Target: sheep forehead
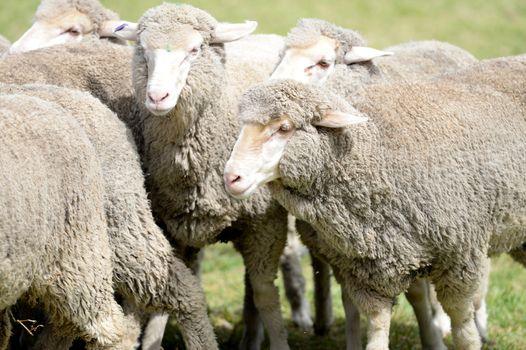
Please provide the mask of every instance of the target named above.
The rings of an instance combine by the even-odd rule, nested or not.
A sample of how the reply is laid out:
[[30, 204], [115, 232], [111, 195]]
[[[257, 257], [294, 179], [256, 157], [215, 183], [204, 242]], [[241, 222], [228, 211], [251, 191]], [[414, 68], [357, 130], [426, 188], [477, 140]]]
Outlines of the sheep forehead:
[[205, 41], [209, 41], [217, 25], [217, 21], [210, 15], [206, 12], [189, 5], [180, 5], [165, 3], [147, 11], [140, 20], [139, 27], [139, 31], [149, 31], [157, 33], [157, 35], [162, 35], [166, 36], [182, 27], [189, 28], [199, 32]]
[[331, 38], [327, 37], [323, 35], [319, 35], [312, 44], [306, 47], [288, 47], [288, 51], [293, 55], [297, 55], [305, 57], [309, 57], [315, 60], [323, 58], [327, 53], [336, 52], [338, 48], [338, 42]]
[[272, 120], [281, 118], [286, 115], [294, 127], [300, 127], [311, 120], [321, 118], [320, 111], [326, 108], [327, 104], [325, 101], [323, 93], [313, 87], [291, 80], [273, 80], [258, 85], [250, 89], [244, 94], [240, 103], [240, 118], [243, 122], [252, 123], [268, 124]]
[[53, 16], [43, 16], [37, 17], [37, 21], [44, 27], [60, 28], [65, 29], [70, 26], [74, 24], [81, 24], [87, 32], [93, 29], [93, 23], [89, 17], [86, 14], [82, 13], [74, 8], [66, 9], [63, 13]]
[[118, 16], [113, 12], [104, 7], [96, 0], [43, 0], [37, 10], [35, 17], [37, 20], [41, 20], [57, 18], [64, 16], [72, 11], [75, 11], [86, 16], [95, 24], [99, 24], [107, 20], [118, 19]]
[[164, 50], [170, 51], [180, 49], [185, 50], [189, 50], [196, 42], [203, 41], [202, 35], [197, 31], [188, 25], [179, 25], [175, 27], [169, 32], [158, 32], [160, 31], [145, 29], [140, 35], [140, 42], [142, 47], [147, 50], [166, 49]]
[[365, 42], [361, 36], [357, 32], [337, 26], [329, 22], [318, 19], [303, 19], [298, 22], [297, 26], [291, 29], [286, 38], [286, 43], [287, 47], [309, 47], [316, 43], [319, 37], [323, 36], [337, 41], [339, 46], [343, 47], [345, 51], [352, 46], [364, 46]]

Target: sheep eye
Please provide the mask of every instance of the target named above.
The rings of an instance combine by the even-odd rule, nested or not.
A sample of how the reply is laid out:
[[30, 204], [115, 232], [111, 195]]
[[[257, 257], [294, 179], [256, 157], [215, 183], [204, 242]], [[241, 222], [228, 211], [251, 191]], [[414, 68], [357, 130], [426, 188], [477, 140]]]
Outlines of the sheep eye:
[[290, 124], [286, 123], [283, 124], [282, 123], [279, 129], [280, 132], [286, 132], [291, 131], [292, 128]]
[[327, 61], [325, 60], [321, 60], [316, 64], [319, 66], [324, 69], [327, 69], [330, 65], [331, 64]]
[[77, 36], [80, 35], [80, 31], [78, 29], [74, 28], [71, 28], [65, 31], [65, 32], [73, 36]]
[[190, 51], [190, 54], [194, 55], [198, 54], [199, 50], [199, 48], [195, 47]]

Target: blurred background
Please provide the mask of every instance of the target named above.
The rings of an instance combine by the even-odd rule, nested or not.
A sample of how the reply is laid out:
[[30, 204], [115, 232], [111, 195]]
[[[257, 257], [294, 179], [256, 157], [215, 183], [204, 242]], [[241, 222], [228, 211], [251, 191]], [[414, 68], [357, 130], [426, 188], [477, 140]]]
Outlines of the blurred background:
[[[208, 11], [218, 19], [225, 21], [241, 21], [247, 19], [259, 21], [258, 33], [285, 34], [301, 17], [314, 17], [326, 19], [335, 23], [361, 32], [371, 46], [380, 48], [411, 40], [434, 39], [446, 41], [464, 48], [480, 58], [517, 54], [525, 51], [526, 41], [526, 1], [521, 0], [391, 0], [233, 0], [195, 0], [188, 3]], [[0, 0], [0, 33], [13, 41], [29, 27], [39, 0]], [[136, 21], [145, 10], [161, 3], [161, 0], [102, 0], [101, 2], [121, 15], [121, 19]]]
[[[259, 21], [258, 33], [273, 33], [285, 35], [301, 17], [314, 17], [326, 19], [339, 25], [359, 31], [368, 40], [369, 46], [381, 48], [412, 40], [433, 39], [446, 41], [470, 51], [479, 59], [518, 54], [526, 52], [526, 0], [440, 0], [349, 0], [345, 1], [311, 0], [253, 0], [249, 1], [233, 0], [212, 1], [196, 0], [188, 3], [206, 10], [219, 20], [233, 22], [249, 19]], [[235, 349], [241, 335], [240, 321], [243, 296], [243, 265], [241, 259], [230, 245], [218, 244], [207, 250], [203, 268], [203, 280], [211, 315], [222, 349]], [[490, 344], [485, 344], [485, 349], [526, 349], [526, 271], [505, 255], [493, 260], [490, 288], [488, 299]], [[288, 325], [291, 349], [345, 349], [343, 309], [341, 305], [339, 288], [334, 284], [332, 290], [336, 323], [327, 337], [317, 337], [309, 333], [297, 330], [291, 324], [289, 307], [283, 296], [282, 282], [280, 278], [277, 282], [281, 290], [283, 312]], [[38, 5], [39, 0], [0, 0], [0, 33], [12, 41], [16, 40], [31, 24], [33, 15]], [[404, 297], [399, 297], [399, 305], [395, 306], [391, 330], [391, 349], [420, 349], [418, 331], [413, 314]], [[162, 2], [154, 0], [102, 0], [103, 5], [120, 14], [121, 18], [136, 22], [144, 11]], [[165, 349], [181, 346], [180, 337], [172, 324], [163, 341]], [[312, 273], [307, 255], [303, 259], [304, 270], [308, 285], [308, 295], [312, 302]], [[449, 338], [447, 344], [452, 345]]]

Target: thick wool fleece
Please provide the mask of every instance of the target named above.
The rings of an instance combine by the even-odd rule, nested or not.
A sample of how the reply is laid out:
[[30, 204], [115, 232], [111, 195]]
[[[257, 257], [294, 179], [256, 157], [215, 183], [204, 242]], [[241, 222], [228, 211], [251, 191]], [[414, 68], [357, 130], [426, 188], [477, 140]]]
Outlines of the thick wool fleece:
[[[76, 10], [83, 14], [87, 15], [93, 26], [93, 34], [98, 37], [100, 28], [105, 21], [114, 20], [119, 20], [119, 16], [114, 12], [106, 8], [97, 0], [42, 0], [36, 12], [35, 17], [35, 21], [44, 20], [52, 20], [71, 10]], [[125, 44], [125, 41], [112, 38], [113, 41]]]
[[[361, 309], [372, 311], [376, 300], [386, 302], [406, 289], [417, 276], [427, 276], [435, 283], [438, 294], [445, 306], [472, 297], [480, 278], [480, 265], [489, 253], [499, 253], [518, 247], [526, 240], [526, 232], [523, 225], [526, 202], [526, 184], [524, 180], [526, 145], [523, 141], [526, 134], [525, 104], [487, 86], [466, 85], [444, 79], [431, 82], [408, 83], [369, 87], [355, 107], [371, 118], [366, 125], [350, 127], [344, 131], [308, 128], [298, 130], [290, 141], [280, 163], [281, 180], [269, 183], [273, 196], [297, 217], [310, 223], [317, 231], [323, 255], [340, 271], [353, 299]], [[285, 94], [290, 85], [295, 85], [296, 104], [310, 105], [309, 97], [316, 93], [323, 97], [323, 89], [292, 83], [277, 82], [261, 86], [261, 95]], [[258, 115], [258, 111], [267, 109], [252, 98], [241, 104], [243, 117], [256, 123], [267, 118]], [[519, 71], [524, 75], [526, 71], [523, 63], [509, 62], [498, 72], [504, 86], [509, 73]], [[522, 83], [512, 82], [508, 86], [526, 91], [523, 78]], [[303, 115], [306, 123], [317, 118], [316, 114], [308, 112]]]
[[141, 143], [137, 129], [138, 109], [133, 96], [130, 68], [133, 48], [112, 44], [94, 39], [80, 43], [56, 46], [14, 55], [9, 55], [0, 60], [0, 82], [10, 84], [21, 84], [38, 83], [55, 85], [88, 92], [99, 99], [120, 117], [123, 122], [134, 131], [138, 147]]
[[[118, 346], [123, 332], [127, 327], [120, 308], [113, 298], [111, 251], [106, 230], [103, 208], [104, 189], [97, 155], [82, 128], [65, 110], [54, 104], [38, 99], [21, 95], [1, 95], [0, 100], [0, 126], [2, 130], [0, 137], [0, 180], [0, 305], [1, 313], [23, 296], [33, 300], [40, 300], [53, 322], [62, 334], [81, 337], [95, 346]], [[6, 344], [5, 339], [1, 339], [0, 344]]]
[[35, 96], [58, 104], [74, 116], [86, 132], [96, 151], [101, 162], [105, 188], [105, 207], [110, 243], [113, 253], [114, 273], [113, 277], [117, 292], [130, 304], [139, 310], [172, 313], [178, 321], [188, 347], [194, 349], [212, 349], [217, 347], [212, 327], [208, 320], [203, 292], [197, 280], [183, 262], [175, 256], [169, 243], [154, 221], [144, 186], [144, 180], [138, 154], [131, 134], [124, 124], [108, 109], [100, 102], [88, 94], [64, 88], [43, 85], [5, 86], [0, 85], [0, 93], [8, 92]]
[[[224, 65], [224, 51], [221, 45], [208, 45], [204, 43], [199, 57], [192, 64], [186, 83], [173, 110], [166, 116], [153, 116], [144, 108], [142, 123], [145, 148], [144, 160], [148, 173], [147, 182], [149, 186], [154, 213], [163, 223], [174, 240], [180, 245], [200, 248], [220, 240], [232, 240], [243, 256], [247, 272], [254, 284], [255, 301], [273, 341], [285, 339], [277, 292], [273, 283], [287, 235], [287, 214], [279, 204], [271, 199], [265, 188], [249, 200], [238, 201], [228, 195], [223, 184], [223, 170], [240, 127], [236, 114], [238, 97], [249, 85], [268, 78], [271, 68], [262, 70], [256, 59], [239, 65], [239, 69], [226, 69]], [[166, 37], [163, 33], [171, 32], [175, 39], [180, 31], [192, 26], [201, 31], [205, 24], [212, 30], [215, 24], [203, 11], [187, 6], [164, 4], [147, 12], [139, 23], [141, 34], [139, 43], [136, 47], [133, 65], [133, 80], [138, 101], [144, 101], [147, 82], [147, 68], [141, 44], [168, 45], [157, 40], [144, 42], [153, 38]], [[213, 33], [209, 32], [203, 36], [207, 41]], [[149, 22], [155, 27], [149, 34]]]

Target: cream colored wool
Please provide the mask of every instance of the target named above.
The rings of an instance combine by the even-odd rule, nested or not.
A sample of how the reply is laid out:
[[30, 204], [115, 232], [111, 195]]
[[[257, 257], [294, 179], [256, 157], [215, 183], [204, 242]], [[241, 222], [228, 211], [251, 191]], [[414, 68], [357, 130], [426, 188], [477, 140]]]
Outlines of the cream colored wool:
[[144, 186], [144, 181], [139, 158], [131, 133], [115, 115], [100, 102], [86, 93], [58, 87], [41, 85], [14, 86], [0, 85], [0, 93], [14, 93], [35, 96], [58, 104], [72, 115], [84, 129], [93, 145], [101, 162], [105, 191], [105, 210], [114, 267], [113, 278], [117, 292], [136, 314], [151, 312], [164, 312], [172, 314], [178, 322], [188, 349], [212, 349], [217, 347], [213, 330], [208, 320], [203, 292], [197, 280], [180, 259], [176, 257], [168, 241], [154, 221]]
[[103, 210], [104, 191], [99, 160], [91, 143], [82, 128], [70, 114], [59, 106], [36, 98], [15, 94], [11, 95], [1, 94], [0, 99], [0, 149], [0, 209], [0, 314], [3, 321], [0, 344], [6, 347], [9, 325], [6, 321], [10, 306], [21, 298], [40, 301], [55, 326], [63, 335], [83, 337], [90, 349], [107, 347], [126, 348], [122, 335], [134, 325], [126, 321], [120, 308], [113, 297], [111, 252]]
[[[452, 318], [454, 344], [461, 349], [481, 346], [473, 321], [459, 322], [473, 311], [472, 299], [482, 277], [482, 266], [488, 254], [502, 253], [521, 246], [526, 239], [524, 216], [526, 185], [524, 181], [526, 146], [523, 141], [526, 134], [525, 107], [526, 62], [515, 59], [503, 59], [478, 64], [455, 75], [459, 81], [449, 78], [436, 79], [430, 82], [396, 83], [367, 87], [354, 107], [342, 105], [342, 100], [322, 89], [289, 81], [278, 81], [259, 85], [245, 94], [240, 107], [242, 122], [266, 123], [269, 117], [286, 114], [298, 129], [287, 146], [279, 165], [282, 178], [269, 184], [273, 196], [293, 214], [312, 225], [320, 252], [337, 269], [341, 282], [361, 311], [370, 316], [390, 306], [396, 296], [406, 290], [416, 277], [427, 277], [435, 284], [439, 299]], [[364, 125], [340, 130], [313, 127], [312, 123], [328, 108], [366, 115], [371, 119]], [[487, 77], [476, 84], [469, 83], [469, 77]]]

